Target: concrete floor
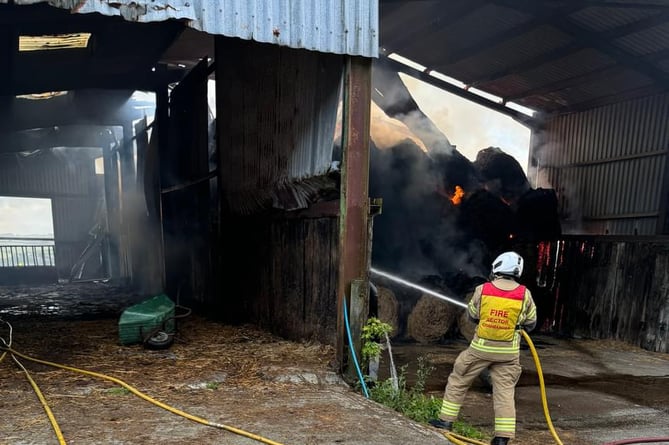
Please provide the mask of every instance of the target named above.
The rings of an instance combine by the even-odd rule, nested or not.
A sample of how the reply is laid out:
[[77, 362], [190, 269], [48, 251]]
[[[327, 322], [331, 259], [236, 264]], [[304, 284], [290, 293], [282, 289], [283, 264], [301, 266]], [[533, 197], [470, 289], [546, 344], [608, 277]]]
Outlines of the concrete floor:
[[[546, 384], [549, 409], [553, 424], [560, 434], [571, 438], [564, 443], [600, 444], [615, 440], [643, 437], [669, 437], [669, 354], [653, 353], [615, 341], [571, 340], [539, 335], [532, 335], [540, 358]], [[535, 365], [529, 349], [520, 352], [523, 372], [516, 391], [518, 426], [518, 440], [522, 443], [542, 443], [535, 432], [548, 431], [542, 406]], [[428, 390], [436, 396], [440, 396], [457, 354], [467, 346], [463, 340], [443, 345], [425, 345], [407, 344], [393, 346], [397, 363], [415, 363], [417, 357], [424, 356], [436, 368], [428, 381]], [[477, 380], [469, 392], [461, 414], [466, 421], [489, 433], [493, 417], [491, 393], [484, 383]]]

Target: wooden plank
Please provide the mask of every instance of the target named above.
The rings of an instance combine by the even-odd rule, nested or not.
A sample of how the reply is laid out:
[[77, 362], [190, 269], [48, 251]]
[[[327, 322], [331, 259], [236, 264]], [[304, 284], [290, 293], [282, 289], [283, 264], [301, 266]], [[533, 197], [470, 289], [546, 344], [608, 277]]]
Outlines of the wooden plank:
[[[354, 350], [358, 361], [362, 367], [362, 343], [361, 339], [362, 329], [367, 319], [369, 311], [369, 281], [356, 279], [351, 284], [350, 302], [349, 313], [349, 321], [353, 345], [349, 345], [348, 354], [349, 352], [349, 363], [352, 364], [352, 351]], [[352, 379], [357, 379], [355, 366], [347, 366], [347, 375]]]

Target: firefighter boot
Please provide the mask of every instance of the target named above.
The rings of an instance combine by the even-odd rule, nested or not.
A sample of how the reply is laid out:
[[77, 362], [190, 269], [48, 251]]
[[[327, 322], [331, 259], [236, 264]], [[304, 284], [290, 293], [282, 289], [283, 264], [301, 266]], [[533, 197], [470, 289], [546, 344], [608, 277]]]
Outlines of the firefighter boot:
[[450, 431], [452, 431], [452, 422], [439, 419], [433, 419], [428, 421], [428, 423], [435, 427], [440, 429], [444, 429]]
[[491, 442], [491, 445], [506, 445], [508, 444], [510, 439], [505, 437], [494, 437]]

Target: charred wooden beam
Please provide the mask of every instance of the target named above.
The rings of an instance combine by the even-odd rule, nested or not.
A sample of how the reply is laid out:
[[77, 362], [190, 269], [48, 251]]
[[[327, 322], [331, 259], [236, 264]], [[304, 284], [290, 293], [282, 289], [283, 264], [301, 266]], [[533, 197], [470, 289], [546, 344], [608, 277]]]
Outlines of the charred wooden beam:
[[120, 278], [120, 255], [121, 249], [120, 244], [121, 216], [120, 193], [118, 155], [116, 151], [115, 140], [110, 131], [100, 133], [100, 139], [99, 144], [102, 148], [104, 167], [105, 200], [107, 213], [108, 234], [107, 238], [108, 254], [108, 267], [107, 272], [109, 277], [113, 280], [118, 280]]

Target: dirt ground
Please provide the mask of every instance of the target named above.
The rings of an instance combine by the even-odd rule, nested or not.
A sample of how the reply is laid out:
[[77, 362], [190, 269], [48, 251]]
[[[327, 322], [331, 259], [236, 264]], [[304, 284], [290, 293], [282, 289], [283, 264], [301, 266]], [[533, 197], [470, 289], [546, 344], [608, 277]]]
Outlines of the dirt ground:
[[[174, 345], [163, 351], [150, 351], [139, 346], [120, 346], [118, 339], [118, 318], [110, 304], [89, 321], [37, 310], [13, 311], [8, 298], [0, 299], [0, 316], [13, 324], [13, 348], [27, 355], [120, 378], [153, 398], [194, 415], [260, 435], [286, 445], [345, 444], [448, 444], [436, 430], [409, 420], [361, 396], [344, 383], [332, 368], [333, 348], [314, 343], [285, 341], [252, 326], [230, 327], [194, 314], [180, 322]], [[613, 341], [572, 340], [535, 336], [545, 373], [552, 419], [564, 443], [570, 445], [593, 445], [628, 437], [669, 436], [669, 354], [656, 354]], [[186, 420], [138, 398], [110, 382], [22, 360], [46, 397], [68, 444], [179, 444], [188, 443], [245, 445], [260, 442]], [[58, 443], [45, 413], [22, 371], [7, 356], [0, 365], [0, 445], [46, 445]], [[521, 353], [524, 372], [517, 390], [518, 434], [514, 444], [541, 445], [553, 443], [543, 418], [536, 373], [528, 350]], [[439, 398], [456, 356], [466, 345], [463, 340], [439, 345], [394, 344], [394, 355], [398, 365], [407, 364], [410, 382], [419, 356], [426, 357], [434, 369], [426, 389]], [[479, 381], [470, 390], [462, 414], [464, 419], [487, 434], [491, 434], [492, 412], [490, 391]], [[0, 336], [8, 338], [7, 328], [0, 325]]]

